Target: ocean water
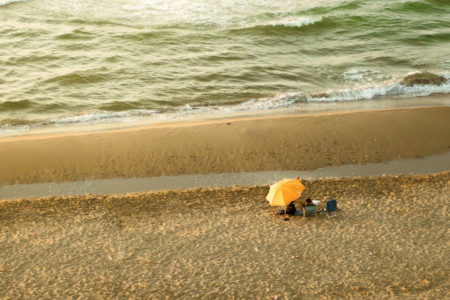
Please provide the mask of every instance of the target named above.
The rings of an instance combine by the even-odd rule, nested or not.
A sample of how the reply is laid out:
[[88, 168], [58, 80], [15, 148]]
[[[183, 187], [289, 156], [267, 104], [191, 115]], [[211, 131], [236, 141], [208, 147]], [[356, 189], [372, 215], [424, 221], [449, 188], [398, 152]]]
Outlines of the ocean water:
[[[163, 121], [197, 117], [208, 113], [222, 119], [236, 112], [251, 113], [274, 111], [281, 108], [300, 111], [315, 105], [327, 106], [352, 101], [378, 101], [387, 97], [401, 100], [436, 94], [450, 95], [450, 2], [446, 0], [411, 1], [403, 0], [318, 0], [314, 1], [222, 0], [0, 0], [0, 135], [11, 133], [25, 133], [32, 129], [44, 127], [58, 127], [115, 122]], [[407, 75], [428, 72], [445, 78], [444, 83], [407, 86], [401, 83]]]

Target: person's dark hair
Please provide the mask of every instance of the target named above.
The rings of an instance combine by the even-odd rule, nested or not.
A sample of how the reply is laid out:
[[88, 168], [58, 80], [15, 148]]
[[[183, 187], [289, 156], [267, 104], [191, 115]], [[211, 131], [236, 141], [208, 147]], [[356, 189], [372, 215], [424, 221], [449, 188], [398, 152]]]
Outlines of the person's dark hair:
[[308, 203], [312, 203], [312, 200], [309, 198], [307, 198], [306, 201]]

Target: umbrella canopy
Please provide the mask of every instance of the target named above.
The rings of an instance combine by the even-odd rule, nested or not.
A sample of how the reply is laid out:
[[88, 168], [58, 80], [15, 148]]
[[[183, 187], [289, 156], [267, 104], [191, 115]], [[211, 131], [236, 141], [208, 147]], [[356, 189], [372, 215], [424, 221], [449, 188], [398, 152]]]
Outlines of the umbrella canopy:
[[299, 198], [305, 188], [301, 183], [300, 179], [284, 179], [270, 186], [270, 190], [266, 198], [269, 202], [271, 206], [286, 206], [291, 202]]

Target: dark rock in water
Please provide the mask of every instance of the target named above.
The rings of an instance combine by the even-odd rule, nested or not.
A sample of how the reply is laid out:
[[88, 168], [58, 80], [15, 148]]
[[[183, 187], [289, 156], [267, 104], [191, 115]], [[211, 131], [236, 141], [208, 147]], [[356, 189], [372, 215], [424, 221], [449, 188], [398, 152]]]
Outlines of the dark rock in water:
[[326, 98], [328, 97], [328, 93], [326, 92], [321, 92], [319, 93], [311, 94], [311, 97], [314, 98]]
[[441, 85], [446, 82], [446, 78], [445, 77], [434, 74], [432, 73], [427, 72], [423, 73], [418, 73], [404, 77], [402, 81], [401, 80], [401, 84], [406, 86], [421, 85], [437, 85], [437, 86]]

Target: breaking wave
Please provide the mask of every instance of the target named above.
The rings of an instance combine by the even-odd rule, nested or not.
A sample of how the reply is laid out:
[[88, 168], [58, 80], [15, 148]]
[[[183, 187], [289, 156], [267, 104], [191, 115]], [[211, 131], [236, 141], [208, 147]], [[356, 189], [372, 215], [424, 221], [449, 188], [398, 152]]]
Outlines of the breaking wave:
[[321, 17], [295, 17], [293, 18], [288, 18], [276, 21], [271, 22], [270, 25], [275, 26], [296, 27], [301, 27], [309, 25], [316, 23], [321, 22], [323, 18]]
[[5, 6], [16, 3], [21, 2], [25, 2], [29, 0], [0, 0], [0, 7]]
[[383, 97], [393, 97], [397, 98], [416, 97], [421, 97], [439, 93], [446, 94], [450, 93], [450, 75], [444, 75], [440, 76], [445, 80], [440, 84], [416, 84], [409, 86], [404, 83], [404, 79], [409, 77], [409, 75], [399, 80], [394, 80], [386, 81], [380, 84], [365, 85], [346, 89], [325, 91], [317, 93], [293, 93], [281, 94], [274, 97], [269, 97], [251, 100], [241, 104], [236, 109], [251, 109], [251, 107], [259, 109], [270, 109], [293, 106], [297, 103], [328, 102], [356, 101], [361, 100], [368, 100]]
[[[213, 105], [187, 105], [162, 109], [133, 109], [132, 105], [121, 111], [116, 107], [103, 106], [102, 109], [83, 113], [71, 114], [47, 120], [42, 120], [34, 122], [16, 120], [12, 119], [4, 120], [0, 123], [0, 135], [16, 130], [21, 131], [43, 126], [88, 125], [103, 123], [122, 123], [142, 121], [160, 122], [194, 118], [201, 114], [223, 116], [234, 113], [245, 112], [253, 113], [284, 108], [300, 109], [308, 104], [334, 102], [342, 102], [374, 99], [379, 98], [400, 98], [428, 96], [434, 94], [450, 94], [450, 75], [434, 75], [442, 77], [445, 81], [440, 84], [416, 84], [408, 86], [404, 83], [404, 79], [413, 75], [418, 78], [429, 77], [428, 73], [421, 73], [417, 74], [409, 74], [401, 79], [386, 81], [380, 84], [366, 85], [352, 88], [337, 90], [330, 90], [317, 93], [298, 92], [277, 94], [277, 95], [248, 100], [240, 103], [229, 105], [225, 104]], [[2, 108], [17, 109], [26, 108], [31, 104], [27, 101], [17, 103], [5, 102]]]
[[277, 18], [270, 18], [270, 20], [262, 20], [250, 22], [245, 22], [241, 24], [236, 27], [232, 27], [229, 31], [235, 34], [242, 34], [253, 35], [257, 36], [259, 34], [289, 34], [294, 31], [303, 29], [309, 26], [322, 23], [325, 19], [321, 16], [287, 16], [289, 17]]

